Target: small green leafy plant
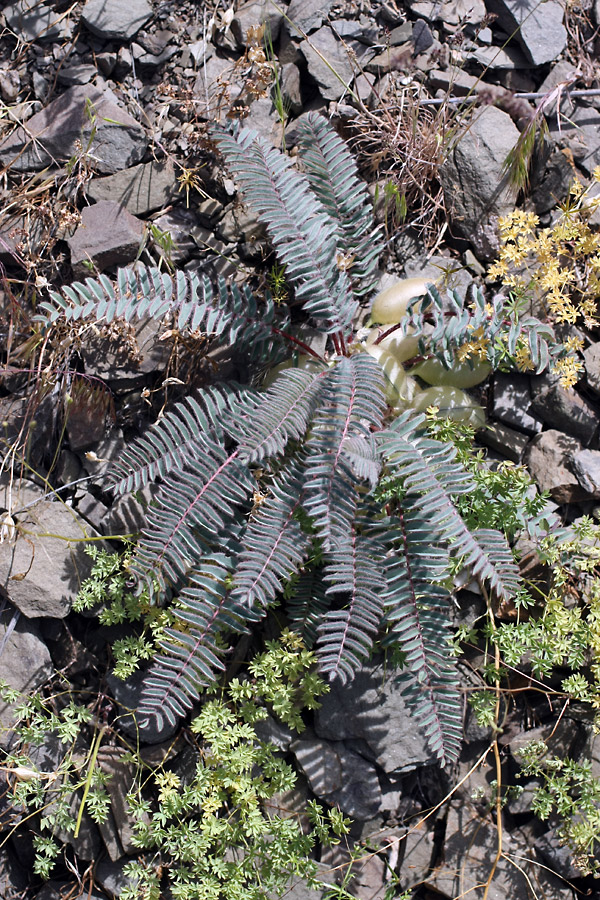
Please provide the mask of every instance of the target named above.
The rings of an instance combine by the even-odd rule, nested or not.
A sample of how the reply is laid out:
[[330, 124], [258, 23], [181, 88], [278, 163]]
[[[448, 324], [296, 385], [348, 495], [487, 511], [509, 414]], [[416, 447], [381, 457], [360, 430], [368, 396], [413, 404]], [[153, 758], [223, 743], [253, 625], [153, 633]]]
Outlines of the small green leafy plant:
[[[94, 762], [104, 730], [95, 724], [90, 709], [75, 702], [72, 696], [59, 694], [46, 699], [36, 692], [27, 697], [4, 683], [0, 687], [0, 699], [12, 706], [13, 719], [11, 749], [4, 759], [6, 779], [12, 790], [12, 801], [16, 810], [25, 810], [34, 821], [33, 845], [36, 852], [33, 872], [48, 879], [65, 843], [77, 838], [84, 811], [97, 823], [104, 822], [108, 815], [110, 801], [106, 790], [107, 776]], [[44, 760], [50, 760], [52, 767], [48, 770], [39, 764]]]
[[532, 741], [519, 750], [522, 767], [520, 776], [538, 779], [539, 784], [533, 792], [532, 811], [543, 821], [554, 815], [559, 818], [557, 833], [562, 844], [568, 847], [573, 855], [573, 862], [584, 875], [592, 874], [597, 877], [600, 871], [597, 855], [600, 845], [600, 778], [592, 776], [590, 761], [577, 762], [572, 759], [548, 755], [547, 745], [542, 741]]
[[[197, 761], [193, 773], [184, 776], [167, 769], [153, 773], [153, 799], [131, 796], [131, 809], [135, 822], [135, 844], [145, 852], [144, 861], [129, 863], [125, 872], [137, 883], [135, 888], [124, 890], [123, 900], [133, 900], [142, 895], [149, 900], [163, 896], [167, 881], [170, 895], [181, 900], [265, 900], [273, 896], [282, 896], [293, 878], [302, 878], [311, 886], [318, 886], [316, 864], [309, 858], [317, 840], [323, 845], [335, 843], [348, 831], [349, 823], [335, 807], [325, 812], [315, 801], [308, 801], [304, 809], [284, 815], [273, 813], [268, 801], [294, 788], [296, 775], [273, 746], [257, 738], [255, 725], [271, 713], [295, 731], [302, 731], [301, 709], [318, 707], [318, 696], [328, 689], [315, 672], [315, 655], [305, 649], [297, 635], [284, 630], [279, 641], [267, 642], [267, 650], [252, 659], [246, 679], [233, 678], [218, 698], [208, 700], [190, 726], [197, 741]], [[299, 815], [306, 816], [312, 828], [308, 833], [304, 832]]]

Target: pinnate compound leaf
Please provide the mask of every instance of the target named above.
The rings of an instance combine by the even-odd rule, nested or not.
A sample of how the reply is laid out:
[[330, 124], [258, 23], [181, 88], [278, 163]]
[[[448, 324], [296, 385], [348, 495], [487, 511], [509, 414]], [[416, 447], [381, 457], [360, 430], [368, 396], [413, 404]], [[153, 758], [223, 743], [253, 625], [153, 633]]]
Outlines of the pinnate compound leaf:
[[217, 636], [224, 632], [240, 633], [246, 631], [248, 625], [259, 620], [265, 613], [265, 609], [237, 603], [230, 597], [229, 590], [233, 563], [232, 559], [222, 554], [216, 554], [200, 560], [189, 575], [189, 586], [180, 595], [178, 604], [171, 608], [181, 627], [166, 628], [165, 636], [160, 642], [163, 653], [156, 658], [145, 680], [139, 712], [142, 726], [152, 718], [160, 729], [166, 722], [175, 726], [178, 717], [185, 716], [199, 697], [202, 688], [210, 685], [224, 668], [222, 647], [217, 643]]
[[332, 680], [339, 679], [343, 684], [352, 680], [371, 651], [374, 637], [380, 624], [383, 611], [382, 597], [385, 586], [380, 564], [370, 542], [364, 538], [360, 539], [353, 528], [345, 542], [339, 541], [325, 557], [324, 580], [330, 585], [326, 594], [339, 599], [343, 605], [342, 609], [329, 611], [324, 615], [318, 628], [317, 652], [320, 670]]
[[312, 192], [308, 180], [293, 168], [291, 160], [274, 148], [254, 131], [242, 127], [236, 136], [221, 132], [216, 132], [216, 142], [237, 182], [247, 203], [267, 229], [280, 262], [286, 266], [286, 278], [293, 285], [297, 299], [302, 301], [304, 310], [314, 318], [322, 329], [330, 333], [347, 333], [358, 308], [358, 302], [352, 291], [349, 277], [338, 265], [338, 226]]
[[462, 740], [462, 702], [456, 670], [450, 654], [450, 595], [440, 581], [448, 572], [448, 552], [431, 544], [432, 525], [407, 504], [400, 518], [386, 521], [382, 526], [394, 552], [385, 561], [386, 588], [383, 594], [385, 610], [384, 622], [389, 628], [385, 643], [395, 645], [406, 654], [406, 665], [398, 678], [415, 719], [426, 736], [430, 747], [443, 767], [457, 760]]
[[419, 429], [425, 418], [404, 413], [385, 431], [375, 436], [391, 471], [401, 477], [410, 501], [429, 522], [439, 539], [449, 543], [455, 555], [464, 557], [465, 563], [477, 577], [488, 583], [500, 599], [511, 599], [518, 589], [520, 582], [519, 573], [505, 538], [497, 531], [470, 532], [452, 500], [452, 495], [470, 492], [474, 487], [470, 475], [456, 459], [456, 449], [451, 445], [427, 438]]

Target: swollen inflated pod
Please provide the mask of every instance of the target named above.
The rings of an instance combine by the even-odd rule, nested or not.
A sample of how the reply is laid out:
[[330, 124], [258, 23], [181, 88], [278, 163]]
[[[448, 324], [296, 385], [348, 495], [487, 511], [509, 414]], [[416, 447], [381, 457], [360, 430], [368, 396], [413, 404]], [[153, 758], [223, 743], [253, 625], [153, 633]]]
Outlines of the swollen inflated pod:
[[[386, 328], [373, 328], [364, 344], [365, 350], [378, 360], [386, 377], [387, 388], [386, 395], [390, 405], [399, 409], [413, 408], [418, 411], [423, 411], [432, 406], [438, 407], [442, 415], [475, 427], [482, 427], [485, 423], [483, 411], [462, 389], [472, 387], [484, 381], [492, 369], [486, 362], [458, 363], [448, 370], [438, 359], [426, 360], [415, 366], [407, 374], [403, 364], [418, 354], [418, 339], [412, 335], [395, 332], [382, 338]], [[378, 294], [373, 303], [371, 314], [371, 323], [388, 326], [400, 323], [411, 300], [426, 295], [429, 280], [421, 278], [403, 279]], [[415, 375], [432, 386], [422, 391], [415, 379]]]

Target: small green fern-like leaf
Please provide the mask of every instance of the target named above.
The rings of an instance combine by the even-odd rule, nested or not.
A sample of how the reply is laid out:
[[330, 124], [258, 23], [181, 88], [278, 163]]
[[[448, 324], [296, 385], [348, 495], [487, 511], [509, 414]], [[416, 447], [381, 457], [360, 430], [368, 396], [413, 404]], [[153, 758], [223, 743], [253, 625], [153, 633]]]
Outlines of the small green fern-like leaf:
[[206, 552], [211, 542], [238, 517], [237, 507], [248, 502], [253, 490], [255, 483], [245, 465], [240, 461], [238, 451], [228, 452], [216, 442], [207, 439], [195, 448], [193, 464], [172, 472], [161, 488], [154, 504], [149, 507], [145, 526], [130, 567], [140, 580], [146, 582], [150, 591], [154, 593], [156, 580], [162, 589], [179, 584]]
[[315, 373], [297, 369], [285, 369], [280, 373], [271, 387], [265, 392], [243, 400], [233, 412], [230, 420], [225, 426], [230, 435], [238, 442], [240, 459], [250, 462], [257, 462], [268, 456], [281, 455], [289, 440], [303, 437], [317, 405], [326, 371]]
[[155, 268], [139, 264], [132, 268], [119, 270], [114, 283], [104, 275], [78, 282], [62, 289], [62, 293], [51, 292], [52, 303], [42, 302], [39, 309], [45, 312], [36, 318], [46, 325], [54, 323], [60, 318], [76, 321], [93, 317], [94, 321], [110, 323], [116, 319], [132, 322], [148, 317], [158, 322], [168, 317], [174, 319], [175, 327], [180, 330], [200, 331], [227, 344], [237, 343], [254, 349], [270, 342], [288, 327], [289, 320], [285, 308], [277, 306], [268, 293], [264, 298], [263, 303], [259, 305], [256, 297], [247, 285], [240, 287], [219, 277], [215, 288], [207, 276], [189, 272], [177, 271], [172, 275]]
[[370, 541], [361, 536], [352, 528], [345, 542], [339, 542], [326, 556], [324, 580], [330, 584], [326, 594], [335, 597], [341, 595], [343, 609], [326, 612], [319, 625], [317, 652], [320, 670], [332, 680], [338, 678], [343, 684], [351, 680], [371, 651], [374, 637], [380, 624], [383, 611], [382, 597], [385, 587], [380, 565], [373, 551]]
[[448, 553], [431, 544], [432, 526], [418, 511], [406, 507], [398, 520], [384, 523], [386, 537], [395, 552], [385, 561], [387, 587], [384, 593], [385, 621], [389, 628], [386, 644], [396, 644], [406, 655], [405, 671], [400, 675], [404, 695], [431, 748], [443, 766], [456, 760], [460, 751], [462, 736], [462, 706], [456, 670], [450, 657], [449, 608], [449, 594], [440, 581], [448, 572]]
[[321, 567], [313, 567], [300, 573], [297, 580], [293, 585], [291, 594], [286, 604], [286, 612], [295, 629], [301, 634], [307, 647], [311, 650], [317, 639], [317, 629], [325, 613], [331, 608], [332, 596], [327, 594], [327, 586], [323, 579], [323, 573]]
[[164, 639], [160, 643], [165, 655], [158, 656], [145, 680], [139, 712], [142, 726], [153, 718], [160, 729], [166, 721], [174, 726], [178, 717], [185, 716], [199, 696], [201, 689], [209, 685], [224, 668], [222, 660], [223, 651], [216, 641], [218, 634], [225, 632], [240, 633], [246, 631], [249, 624], [258, 621], [266, 610], [236, 603], [228, 594], [232, 568], [232, 559], [222, 554], [216, 554], [199, 561], [190, 575], [188, 588], [180, 594], [178, 605], [171, 608], [180, 623], [180, 628], [168, 628]]
[[159, 477], [163, 479], [174, 469], [183, 467], [189, 463], [205, 435], [212, 435], [217, 438], [223, 437], [222, 422], [230, 413], [232, 405], [250, 391], [231, 385], [221, 385], [205, 389], [198, 395], [198, 399], [188, 397], [163, 416], [141, 437], [128, 446], [108, 477], [108, 484], [118, 495], [142, 488]]
[[321, 404], [313, 419], [307, 446], [309, 453], [306, 466], [306, 494], [305, 509], [313, 519], [315, 528], [327, 548], [331, 540], [348, 533], [355, 516], [358, 499], [358, 483], [343, 451], [347, 440], [355, 436], [367, 437], [372, 429], [380, 428], [386, 405], [384, 396], [383, 375], [376, 362], [366, 354], [359, 354], [347, 359], [340, 360], [326, 376], [321, 396]]
[[355, 161], [347, 147], [324, 117], [314, 112], [310, 112], [298, 122], [298, 151], [311, 187], [333, 220], [339, 224], [340, 247], [347, 261], [349, 273], [356, 295], [361, 296], [373, 290], [377, 281], [376, 268], [378, 258], [383, 248], [382, 231], [374, 226], [372, 202], [365, 183], [359, 179]]
[[292, 168], [291, 160], [274, 148], [254, 131], [242, 128], [236, 136], [219, 132], [216, 136], [216, 141], [249, 206], [266, 227], [280, 261], [286, 268], [286, 275], [303, 307], [325, 331], [347, 333], [358, 308], [347, 273], [338, 267], [338, 227], [312, 193], [308, 180]]
[[488, 583], [500, 598], [509, 599], [514, 596], [520, 585], [519, 572], [505, 539], [500, 533], [489, 530], [478, 534], [469, 530], [452, 501], [452, 495], [464, 493], [474, 489], [470, 476], [456, 460], [456, 450], [452, 445], [429, 439], [418, 430], [425, 417], [404, 413], [387, 430], [376, 437], [389, 466], [403, 479], [404, 487], [411, 502], [430, 523], [441, 540], [449, 542], [455, 555], [463, 556], [465, 563], [475, 575]]
[[250, 522], [243, 538], [243, 548], [237, 560], [235, 583], [232, 598], [241, 604], [268, 606], [282, 589], [284, 584], [298, 569], [306, 557], [311, 538], [302, 531], [296, 516], [301, 500], [301, 483], [296, 467], [289, 476], [271, 488], [271, 496], [258, 510]]

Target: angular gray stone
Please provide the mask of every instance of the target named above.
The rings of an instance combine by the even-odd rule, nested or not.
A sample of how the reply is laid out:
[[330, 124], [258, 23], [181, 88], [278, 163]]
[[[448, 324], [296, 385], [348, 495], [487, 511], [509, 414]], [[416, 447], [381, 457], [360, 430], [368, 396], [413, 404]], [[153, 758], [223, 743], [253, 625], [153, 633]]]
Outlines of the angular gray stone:
[[7, 26], [25, 42], [38, 41], [52, 41], [59, 40], [65, 37], [67, 33], [67, 23], [55, 10], [37, 0], [19, 0], [19, 2], [11, 3], [4, 7], [3, 13]]
[[134, 260], [139, 252], [144, 229], [143, 223], [114, 201], [102, 200], [92, 206], [87, 207], [82, 211], [80, 224], [72, 237], [67, 239], [71, 255], [71, 263], [75, 277], [84, 277], [91, 273], [86, 263], [90, 262], [101, 271], [111, 266], [124, 265]]
[[579, 441], [556, 430], [549, 430], [536, 436], [525, 453], [524, 462], [540, 489], [549, 491], [554, 501], [561, 504], [583, 500], [586, 495], [570, 466], [571, 459], [583, 449]]
[[559, 145], [568, 147], [572, 153], [575, 160], [587, 176], [591, 176], [595, 168], [600, 165], [600, 144], [599, 111], [593, 107], [576, 106], [574, 110], [567, 117], [561, 116], [558, 122], [555, 117], [550, 124], [550, 133], [552, 137]]
[[595, 343], [588, 347], [583, 354], [587, 381], [590, 387], [598, 394], [600, 394], [600, 343]]
[[516, 31], [515, 38], [532, 64], [536, 66], [541, 66], [556, 59], [563, 51], [567, 42], [567, 32], [563, 24], [564, 12], [564, 5], [556, 0], [546, 0], [542, 3], [531, 0], [488, 0], [488, 11], [498, 16], [498, 23], [510, 36]]
[[69, 87], [75, 85], [83, 85], [89, 83], [97, 74], [97, 70], [94, 65], [82, 64], [78, 64], [60, 68], [57, 74], [57, 79], [59, 83]]
[[125, 889], [133, 889], [137, 883], [137, 880], [127, 876], [122, 872], [127, 862], [126, 860], [114, 861], [103, 859], [98, 862], [94, 868], [94, 877], [96, 882], [108, 896], [118, 900]]
[[81, 21], [95, 34], [105, 39], [114, 39], [124, 41], [130, 40], [153, 15], [153, 9], [148, 0], [102, 0], [87, 0], [81, 13]]
[[[107, 336], [101, 333], [87, 335], [82, 343], [81, 352], [87, 374], [107, 380], [113, 390], [124, 390], [139, 387], [146, 383], [146, 374], [164, 369], [168, 361], [171, 351], [168, 341], [159, 341], [162, 331], [155, 320], [145, 317], [124, 327], [122, 332]], [[102, 458], [102, 451], [97, 453]]]
[[487, 106], [476, 113], [471, 125], [441, 168], [440, 175], [454, 231], [459, 235], [470, 241], [478, 255], [488, 258], [494, 255], [498, 250], [497, 218], [510, 212], [514, 208], [515, 195], [503, 168], [507, 155], [519, 139], [519, 132], [509, 115], [492, 106]]
[[146, 164], [142, 164], [126, 169], [104, 178], [94, 178], [87, 187], [86, 191], [89, 198], [95, 201], [107, 200], [117, 203], [134, 216], [144, 216], [167, 205], [177, 195], [178, 189], [174, 167], [170, 161], [162, 162], [153, 161]]
[[528, 438], [525, 434], [515, 431], [509, 427], [500, 423], [489, 423], [486, 427], [480, 430], [477, 436], [477, 441], [482, 444], [490, 448], [510, 460], [516, 462], [520, 462], [523, 454], [528, 444]]
[[135, 854], [137, 849], [133, 841], [134, 837], [134, 827], [128, 810], [127, 795], [134, 782], [136, 771], [135, 765], [126, 760], [126, 754], [121, 748], [104, 745], [100, 747], [97, 757], [97, 765], [102, 772], [110, 776], [106, 788], [111, 800], [109, 820], [99, 824], [99, 829], [112, 861], [119, 859], [123, 854]]
[[582, 487], [590, 494], [596, 497], [600, 497], [600, 452], [593, 450], [581, 450], [573, 456], [571, 464], [573, 471]]
[[281, 68], [280, 79], [282, 97], [286, 109], [293, 115], [300, 115], [303, 106], [302, 101], [300, 72], [297, 66], [292, 63], [288, 63]]
[[95, 167], [101, 174], [111, 174], [139, 162], [145, 152], [147, 145], [144, 129], [118, 102], [114, 94], [108, 89], [103, 91], [91, 85], [79, 85], [69, 89], [28, 120], [26, 129], [19, 127], [9, 136], [0, 142], [0, 164], [10, 165], [14, 171], [36, 171], [47, 166], [60, 165], [69, 160], [76, 151], [76, 143], [81, 142], [85, 147], [92, 132], [92, 123], [86, 111], [86, 103], [90, 104], [95, 120], [95, 134], [90, 149], [95, 161]]
[[268, 715], [266, 718], [256, 722], [254, 726], [257, 737], [264, 742], [272, 744], [280, 750], [287, 751], [294, 739], [294, 735], [290, 729], [282, 723]]
[[7, 104], [13, 104], [17, 99], [21, 86], [20, 76], [17, 70], [13, 69], [0, 71], [0, 95]]
[[538, 215], [543, 215], [554, 209], [564, 200], [575, 177], [575, 172], [571, 162], [567, 158], [563, 152], [557, 150], [551, 153], [544, 154], [538, 164], [534, 163], [531, 181], [531, 199]]
[[528, 411], [532, 401], [529, 376], [525, 375], [499, 373], [494, 376], [493, 399], [493, 414], [496, 419], [505, 424], [531, 434], [538, 433], [542, 428], [542, 421], [531, 415]]
[[311, 35], [310, 40], [303, 41], [299, 46], [302, 53], [306, 60], [309, 73], [315, 80], [322, 96], [328, 100], [338, 100], [346, 93], [354, 75], [354, 69], [346, 48], [336, 37], [330, 27], [326, 25]]
[[434, 764], [435, 760], [406, 705], [394, 670], [387, 669], [380, 661], [364, 665], [351, 683], [342, 687], [334, 683], [329, 693], [323, 697], [321, 708], [316, 712], [315, 731], [319, 737], [335, 741], [353, 739], [364, 741], [367, 750], [378, 765], [387, 773], [407, 773], [422, 765]]
[[302, 32], [309, 34], [320, 27], [327, 17], [334, 4], [334, 0], [291, 0], [287, 12], [288, 28], [293, 36], [304, 36]]
[[[21, 616], [18, 611], [8, 606], [0, 614], [0, 679], [6, 681], [9, 686], [25, 694], [30, 694], [44, 683], [54, 673], [49, 651], [42, 639], [37, 625]], [[0, 746], [6, 746], [10, 740], [10, 730], [16, 721], [11, 706], [0, 700]]]
[[311, 739], [302, 739], [294, 742], [290, 748], [294, 754], [299, 765], [306, 776], [313, 792], [319, 797], [338, 806], [345, 813], [353, 818], [367, 820], [374, 817], [381, 810], [382, 796], [379, 781], [374, 767], [363, 757], [349, 749], [340, 741], [328, 742]]
[[[84, 550], [85, 540], [90, 537], [98, 537], [97, 533], [78, 516], [76, 512], [51, 495], [45, 498], [43, 490], [30, 483], [13, 484], [12, 499], [13, 513], [23, 533], [17, 529], [15, 539], [0, 544], [0, 587], [4, 589], [12, 603], [28, 618], [46, 617], [63, 618], [68, 614], [82, 582], [89, 574], [91, 562]], [[0, 506], [10, 507], [6, 480], [0, 490]], [[35, 500], [35, 504], [25, 508]]]
[[486, 15], [486, 8], [483, 0], [443, 0], [439, 3], [434, 0], [417, 0], [410, 4], [411, 13], [424, 18], [431, 22], [439, 21], [450, 25], [479, 24]]
[[236, 40], [240, 46], [245, 47], [248, 39], [248, 30], [263, 25], [265, 30], [265, 37], [274, 44], [278, 38], [281, 25], [283, 21], [283, 15], [278, 7], [269, 0], [251, 0], [239, 6], [231, 23], [231, 30]]
[[[483, 819], [479, 810], [469, 802], [454, 801], [451, 805], [448, 815], [444, 845], [444, 861], [426, 879], [425, 884], [449, 898], [464, 897], [481, 898], [496, 858], [498, 839], [496, 825]], [[542, 896], [547, 900], [573, 900], [574, 895], [566, 883], [538, 864], [537, 856], [527, 837], [517, 830], [504, 832], [504, 854], [498, 861], [487, 895], [488, 900], [504, 900], [510, 899], [529, 900]], [[518, 868], [513, 865], [512, 857], [518, 858]]]
[[593, 407], [571, 388], [566, 389], [557, 384], [552, 384], [534, 395], [530, 410], [547, 424], [581, 440], [584, 444], [588, 444], [593, 439], [598, 427], [598, 418]]

